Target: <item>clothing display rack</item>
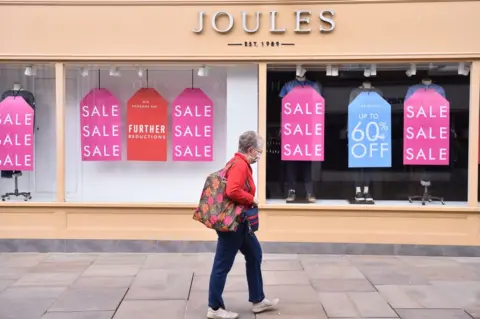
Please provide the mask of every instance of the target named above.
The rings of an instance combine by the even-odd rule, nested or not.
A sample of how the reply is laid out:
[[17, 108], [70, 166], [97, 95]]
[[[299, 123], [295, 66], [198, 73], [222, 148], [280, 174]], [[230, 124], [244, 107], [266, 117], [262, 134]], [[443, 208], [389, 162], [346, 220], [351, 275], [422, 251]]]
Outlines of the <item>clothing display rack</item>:
[[442, 205], [446, 205], [445, 204], [443, 197], [437, 197], [430, 195], [429, 190], [430, 185], [431, 187], [431, 182], [422, 180], [421, 179], [420, 184], [424, 187], [424, 191], [422, 195], [413, 196], [409, 196], [408, 199], [410, 203], [413, 203], [413, 201], [421, 201], [422, 205], [426, 205], [426, 202], [440, 201]]
[[9, 193], [5, 193], [5, 194], [1, 196], [2, 201], [5, 201], [10, 199], [10, 196], [15, 196], [17, 197], [22, 196], [24, 197], [24, 201], [28, 201], [28, 200], [32, 199], [31, 193], [29, 192], [19, 192], [18, 187], [18, 177], [21, 176], [22, 176], [22, 172], [17, 172], [13, 174], [14, 182], [14, 191]]

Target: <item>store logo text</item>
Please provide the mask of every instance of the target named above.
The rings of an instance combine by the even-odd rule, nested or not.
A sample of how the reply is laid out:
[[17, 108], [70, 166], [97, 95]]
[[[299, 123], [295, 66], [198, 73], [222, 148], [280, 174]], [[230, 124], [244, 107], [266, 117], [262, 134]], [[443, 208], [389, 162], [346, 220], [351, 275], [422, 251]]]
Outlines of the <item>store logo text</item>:
[[[230, 13], [225, 11], [217, 11], [211, 17], [211, 26], [214, 31], [224, 34], [229, 32], [233, 29], [235, 20], [234, 16]], [[307, 10], [298, 10], [294, 12], [295, 18], [295, 25], [294, 32], [299, 33], [309, 33], [313, 30], [310, 26], [312, 12]], [[333, 19], [335, 12], [332, 10], [324, 10], [319, 12], [318, 19], [320, 20], [318, 30], [323, 33], [332, 32], [335, 28], [335, 23]], [[255, 23], [248, 23], [249, 17], [249, 12], [242, 11], [241, 15], [242, 27], [245, 33], [253, 34], [259, 31], [261, 22], [262, 12], [255, 12], [254, 17]], [[279, 34], [287, 32], [287, 27], [278, 25], [278, 11], [269, 11], [269, 18], [270, 26], [269, 33]], [[206, 12], [198, 12], [198, 27], [191, 30], [196, 33], [201, 33], [204, 29], [204, 23], [206, 16]], [[227, 18], [228, 23], [226, 26], [218, 27], [218, 20], [223, 17]]]

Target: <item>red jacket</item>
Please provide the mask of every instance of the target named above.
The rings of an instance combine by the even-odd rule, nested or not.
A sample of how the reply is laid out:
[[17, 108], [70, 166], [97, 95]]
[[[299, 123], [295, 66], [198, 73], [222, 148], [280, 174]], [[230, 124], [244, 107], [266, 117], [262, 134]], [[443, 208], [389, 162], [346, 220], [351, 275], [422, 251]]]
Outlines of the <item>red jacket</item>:
[[226, 176], [227, 183], [226, 190], [226, 195], [233, 201], [239, 204], [248, 205], [252, 205], [254, 200], [254, 196], [256, 191], [256, 186], [255, 186], [252, 174], [252, 169], [250, 164], [245, 156], [239, 153], [236, 153], [233, 159], [234, 163], [227, 173]]

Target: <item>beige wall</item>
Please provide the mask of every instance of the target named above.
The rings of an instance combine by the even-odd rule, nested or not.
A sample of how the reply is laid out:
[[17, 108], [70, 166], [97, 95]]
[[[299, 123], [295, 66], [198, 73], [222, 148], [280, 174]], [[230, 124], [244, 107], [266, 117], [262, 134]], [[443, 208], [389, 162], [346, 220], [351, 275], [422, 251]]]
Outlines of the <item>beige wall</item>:
[[[402, 209], [376, 208], [368, 209], [324, 208], [308, 210], [262, 206], [261, 209], [259, 238], [263, 241], [290, 242], [390, 243], [447, 245], [480, 245], [480, 222], [476, 209], [463, 208], [458, 210], [451, 209], [437, 210], [426, 208], [421, 212]], [[16, 207], [8, 206], [0, 216], [0, 237], [6, 238], [126, 239], [185, 240], [216, 240], [215, 233], [192, 219], [193, 205], [152, 205], [98, 204], [94, 205], [56, 204], [21, 204]]]
[[[429, 2], [383, 1], [320, 1], [299, 5], [280, 4], [271, 0], [247, 1], [237, 0], [226, 6], [215, 0], [201, 1], [144, 0], [140, 1], [118, 0], [56, 1], [38, 0], [0, 1], [0, 60], [49, 60], [56, 63], [57, 164], [57, 203], [0, 203], [0, 238], [56, 238], [214, 240], [214, 233], [191, 219], [193, 206], [184, 204], [113, 204], [65, 203], [64, 90], [64, 61], [134, 61], [145, 60], [168, 61], [216, 61], [259, 60], [259, 83], [266, 82], [266, 64], [270, 61], [296, 61], [311, 62], [315, 60], [344, 61], [442, 60], [463, 59], [467, 61], [480, 60], [480, 41], [475, 41], [480, 25], [480, 2], [473, 1]], [[479, 104], [480, 96], [480, 62], [474, 62], [470, 94], [469, 185], [469, 207], [405, 207], [364, 207], [280, 206], [265, 205], [265, 161], [259, 165], [259, 193], [261, 204], [261, 239], [266, 241], [395, 243], [428, 244], [480, 245], [480, 219], [477, 194]], [[232, 13], [236, 19], [234, 31], [223, 35], [213, 32], [206, 21], [206, 31], [199, 35], [190, 30], [196, 26], [197, 11], [206, 11], [209, 18], [218, 9]], [[256, 35], [245, 34], [241, 28], [241, 10], [263, 13], [261, 29]], [[311, 10], [313, 14], [310, 34], [297, 34], [293, 32], [295, 25], [294, 10]], [[317, 15], [322, 10], [335, 10], [336, 29], [330, 33], [316, 32], [320, 25]], [[259, 130], [264, 136], [266, 131], [266, 85], [259, 86]], [[235, 47], [226, 44], [244, 41], [276, 41], [296, 44], [282, 47]], [[279, 11], [279, 25], [288, 29], [284, 35], [271, 35], [268, 31], [270, 10]]]
[[[476, 41], [480, 27], [480, 1], [424, 2], [388, 1], [322, 1], [300, 4], [291, 4], [287, 1], [270, 3], [266, 1], [259, 1], [260, 5], [252, 5], [250, 1], [236, 1], [231, 5], [211, 5], [217, 1], [83, 1], [61, 0], [55, 1], [25, 0], [20, 2], [34, 5], [15, 6], [5, 4], [19, 2], [2, 0], [0, 15], [0, 59], [28, 59], [109, 60], [113, 59], [138, 60], [289, 60], [307, 59], [311, 60], [414, 59], [435, 58], [439, 59], [480, 57], [480, 41]], [[233, 30], [228, 34], [219, 34], [211, 30], [209, 20], [205, 24], [205, 31], [200, 35], [191, 31], [197, 26], [197, 13], [204, 10], [208, 19], [217, 11], [229, 11], [236, 21]], [[308, 10], [312, 12], [311, 24], [312, 31], [308, 34], [297, 34], [293, 32], [295, 25], [294, 10]], [[253, 35], [246, 34], [241, 27], [241, 11], [247, 11], [251, 20], [256, 10], [262, 13], [260, 31]], [[336, 27], [333, 32], [322, 34], [318, 31], [320, 24], [318, 16], [321, 10], [334, 10]], [[227, 43], [250, 41], [273, 41], [296, 44], [292, 46], [255, 48], [227, 46]], [[278, 26], [287, 27], [287, 33], [274, 35], [269, 33], [269, 13], [272, 9], [278, 11]], [[115, 6], [88, 4], [95, 3], [117, 3]], [[226, 26], [226, 20], [221, 18], [218, 26]], [[7, 41], [13, 37], [19, 41]], [[248, 25], [253, 28], [253, 21]]]

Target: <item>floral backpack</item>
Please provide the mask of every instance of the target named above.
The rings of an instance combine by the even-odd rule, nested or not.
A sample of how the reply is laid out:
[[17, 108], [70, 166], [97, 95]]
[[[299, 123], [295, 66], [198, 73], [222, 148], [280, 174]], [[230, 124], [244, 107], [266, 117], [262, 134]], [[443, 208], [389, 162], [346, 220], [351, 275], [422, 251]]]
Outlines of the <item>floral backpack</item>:
[[222, 232], [236, 231], [239, 224], [238, 218], [243, 212], [246, 206], [233, 203], [226, 195], [226, 175], [228, 171], [234, 164], [234, 160], [230, 160], [223, 169], [213, 173], [208, 176], [204, 185], [199, 204], [194, 213], [193, 219], [202, 223], [207, 227]]

